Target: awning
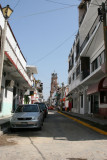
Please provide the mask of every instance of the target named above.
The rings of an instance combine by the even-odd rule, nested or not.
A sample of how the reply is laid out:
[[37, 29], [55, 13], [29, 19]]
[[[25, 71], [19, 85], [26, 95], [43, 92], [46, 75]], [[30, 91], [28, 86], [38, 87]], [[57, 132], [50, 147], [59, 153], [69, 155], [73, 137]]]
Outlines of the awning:
[[104, 77], [104, 78], [100, 80], [101, 81], [88, 87], [87, 94], [88, 95], [96, 93], [102, 91], [107, 91], [107, 77]]
[[107, 78], [105, 78], [103, 84], [103, 88], [107, 88]]
[[88, 87], [87, 94], [88, 95], [93, 94], [97, 92], [99, 92], [99, 88], [98, 87], [99, 83], [92, 85]]

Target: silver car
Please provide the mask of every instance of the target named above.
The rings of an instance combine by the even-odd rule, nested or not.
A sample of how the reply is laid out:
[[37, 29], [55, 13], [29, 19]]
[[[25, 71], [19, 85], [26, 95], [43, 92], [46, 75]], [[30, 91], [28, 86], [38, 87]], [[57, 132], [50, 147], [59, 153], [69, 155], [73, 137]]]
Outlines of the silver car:
[[22, 105], [24, 104], [20, 105], [19, 105], [12, 117], [10, 121], [10, 124], [11, 130], [18, 128], [37, 128], [41, 129], [41, 128], [43, 124], [43, 113], [39, 107], [39, 105], [37, 104], [30, 104]]

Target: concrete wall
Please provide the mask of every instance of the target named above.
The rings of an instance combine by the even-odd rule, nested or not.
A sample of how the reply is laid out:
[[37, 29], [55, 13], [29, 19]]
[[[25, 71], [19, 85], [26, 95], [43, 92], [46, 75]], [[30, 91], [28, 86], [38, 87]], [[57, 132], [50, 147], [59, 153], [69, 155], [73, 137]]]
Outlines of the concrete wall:
[[[87, 94], [86, 90], [84, 87], [83, 96], [83, 108], [81, 108], [81, 99], [78, 94], [75, 94], [75, 91], [80, 92], [81, 92], [80, 86], [82, 85], [85, 87], [87, 87], [90, 82], [90, 85], [93, 80], [92, 79], [89, 83], [88, 77], [89, 78], [92, 76], [94, 80], [99, 81], [99, 79], [103, 78], [104, 76], [104, 75], [101, 70], [101, 66], [94, 71], [94, 73], [92, 71], [92, 64], [91, 64], [104, 50], [104, 42], [103, 27], [103, 23], [98, 21], [98, 18], [96, 21], [96, 19], [98, 15], [98, 10], [97, 10], [99, 6], [98, 5], [94, 5], [92, 4], [96, 4], [96, 0], [92, 0], [90, 5], [84, 18], [82, 23], [79, 28], [79, 32], [80, 48], [81, 46], [86, 38], [86, 37], [90, 30], [91, 30], [90, 38], [89, 39], [85, 45], [84, 48], [82, 48], [80, 55], [81, 56], [90, 58], [90, 75], [83, 80], [81, 78], [81, 72], [79, 76], [75, 78], [75, 80], [72, 79], [73, 73], [75, 72], [78, 65], [79, 63], [80, 65], [80, 57], [79, 57], [77, 61], [75, 61], [76, 53], [76, 45], [78, 41], [78, 37], [74, 40], [75, 44], [72, 48], [72, 51], [69, 57], [69, 60], [72, 55], [74, 52], [74, 66], [70, 72], [68, 74], [68, 78], [71, 77], [71, 84], [69, 84], [69, 92], [76, 96], [72, 96], [73, 100], [73, 107], [75, 107], [71, 110], [74, 112], [82, 113], [80, 114], [90, 113], [90, 103]], [[103, 3], [101, 2], [105, 2], [105, 0], [99, 0], [98, 3], [101, 4]], [[101, 74], [98, 74], [97, 78], [98, 79], [94, 78], [94, 74], [99, 73]], [[101, 105], [102, 108], [105, 107], [104, 105]], [[80, 15], [81, 17], [81, 12]]]
[[[18, 71], [23, 81], [24, 80], [26, 82], [28, 83], [25, 85], [32, 86], [32, 83], [30, 79], [27, 74], [26, 63], [27, 63], [26, 60], [23, 55], [18, 44], [14, 35], [9, 25], [7, 27], [6, 35], [5, 52], [6, 50], [5, 54], [5, 58], [7, 58], [7, 56], [10, 61], [11, 61], [13, 68], [15, 67]], [[10, 88], [5, 88], [5, 80], [12, 79], [10, 80], [18, 81], [13, 78], [15, 77], [10, 76], [11, 74], [9, 75], [7, 72], [6, 76], [3, 76], [2, 85], [3, 94], [2, 105], [2, 111], [0, 113], [0, 117], [3, 116], [11, 115], [12, 108], [13, 104], [13, 88], [9, 89]], [[19, 87], [16, 85], [16, 94], [15, 101], [15, 105], [16, 107], [19, 102], [20, 90], [21, 88], [20, 89], [21, 84]], [[1, 11], [0, 9], [0, 25], [3, 31], [4, 27], [4, 23], [5, 21]], [[20, 83], [19, 81], [18, 83]], [[19, 94], [18, 92], [19, 90]]]

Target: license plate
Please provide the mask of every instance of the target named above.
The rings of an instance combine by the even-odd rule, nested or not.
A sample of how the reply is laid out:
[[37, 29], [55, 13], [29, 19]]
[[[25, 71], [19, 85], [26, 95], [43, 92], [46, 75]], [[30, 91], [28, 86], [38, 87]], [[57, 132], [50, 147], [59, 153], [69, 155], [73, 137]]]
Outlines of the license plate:
[[21, 122], [21, 124], [25, 125], [29, 123], [26, 122]]

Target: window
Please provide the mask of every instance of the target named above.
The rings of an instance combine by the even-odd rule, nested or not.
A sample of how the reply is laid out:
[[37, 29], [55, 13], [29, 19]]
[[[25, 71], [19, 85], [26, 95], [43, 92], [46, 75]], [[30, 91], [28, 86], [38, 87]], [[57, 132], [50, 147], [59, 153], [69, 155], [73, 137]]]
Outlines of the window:
[[74, 64], [74, 53], [72, 56], [72, 67]]
[[107, 91], [101, 91], [100, 94], [100, 103], [102, 103], [107, 104]]
[[76, 70], [76, 75], [77, 77], [80, 73], [80, 65], [79, 65]]
[[92, 64], [92, 73], [94, 71], [100, 66], [104, 63], [104, 51], [92, 62], [91, 66]]
[[7, 88], [5, 88], [5, 98], [7, 98]]
[[83, 108], [83, 93], [81, 96], [81, 108]]
[[17, 113], [18, 112], [39, 112], [39, 110], [38, 105], [34, 104], [36, 105], [22, 105], [18, 106], [18, 107], [15, 112]]
[[104, 51], [99, 55], [98, 60], [98, 66], [101, 66], [104, 62]]
[[71, 77], [69, 77], [69, 84], [71, 84]]
[[80, 45], [79, 40], [76, 46], [76, 54], [75, 61], [77, 61], [80, 53]]
[[4, 91], [4, 89], [5, 88], [1, 87], [1, 92], [2, 100], [0, 102], [0, 112], [2, 112], [2, 103]]
[[95, 59], [92, 63], [92, 72], [96, 70], [98, 67], [98, 59]]
[[73, 73], [73, 77], [72, 77], [74, 81], [75, 77], [75, 73]]
[[69, 65], [69, 71], [71, 69], [72, 61], [70, 58]]
[[74, 62], [74, 54], [72, 54], [71, 59], [69, 61], [69, 71], [73, 68]]

